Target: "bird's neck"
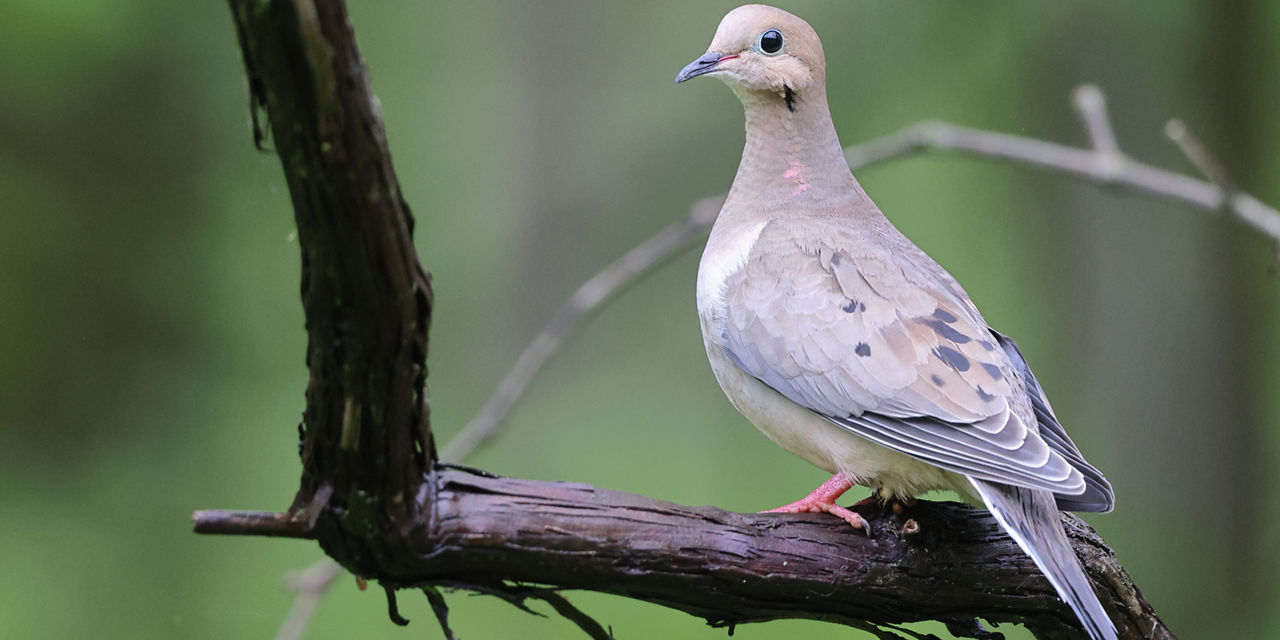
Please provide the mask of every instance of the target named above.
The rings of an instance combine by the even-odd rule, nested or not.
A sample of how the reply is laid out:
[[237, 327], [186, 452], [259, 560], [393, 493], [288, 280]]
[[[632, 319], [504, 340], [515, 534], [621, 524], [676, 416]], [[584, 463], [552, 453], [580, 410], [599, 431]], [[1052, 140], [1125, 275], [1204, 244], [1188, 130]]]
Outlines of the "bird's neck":
[[825, 207], [868, 199], [850, 172], [830, 116], [824, 88], [819, 84], [804, 91], [782, 94], [735, 89], [745, 108], [746, 140], [739, 168], [729, 195], [730, 200], [745, 197], [749, 190], [753, 199], [765, 198], [756, 204], [785, 204], [789, 207]]

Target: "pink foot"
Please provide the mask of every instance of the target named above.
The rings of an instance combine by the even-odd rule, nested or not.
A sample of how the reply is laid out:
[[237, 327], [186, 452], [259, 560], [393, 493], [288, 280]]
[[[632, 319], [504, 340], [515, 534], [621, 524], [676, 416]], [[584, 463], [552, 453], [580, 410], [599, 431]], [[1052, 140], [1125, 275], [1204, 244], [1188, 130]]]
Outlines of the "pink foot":
[[870, 536], [871, 528], [869, 524], [861, 515], [835, 504], [836, 500], [854, 485], [841, 473], [837, 473], [804, 498], [800, 500], [762, 513], [829, 513], [841, 518], [857, 529], [862, 529]]

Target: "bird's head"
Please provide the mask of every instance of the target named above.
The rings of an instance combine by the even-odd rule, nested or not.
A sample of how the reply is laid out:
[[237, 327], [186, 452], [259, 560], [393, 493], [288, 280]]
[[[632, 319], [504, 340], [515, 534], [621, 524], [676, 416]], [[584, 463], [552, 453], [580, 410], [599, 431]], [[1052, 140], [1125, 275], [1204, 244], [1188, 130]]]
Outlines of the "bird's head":
[[764, 5], [745, 5], [732, 10], [722, 20], [707, 52], [682, 69], [675, 79], [676, 84], [701, 75], [718, 76], [738, 92], [784, 94], [788, 91], [799, 93], [824, 82], [824, 56], [818, 36], [807, 22], [783, 10]]

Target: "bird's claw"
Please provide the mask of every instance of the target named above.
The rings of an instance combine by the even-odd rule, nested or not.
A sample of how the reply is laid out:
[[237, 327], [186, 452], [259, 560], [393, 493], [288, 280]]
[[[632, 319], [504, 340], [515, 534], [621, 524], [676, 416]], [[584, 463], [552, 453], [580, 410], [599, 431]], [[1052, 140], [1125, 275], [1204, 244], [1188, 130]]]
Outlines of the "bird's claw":
[[862, 529], [869, 537], [872, 533], [871, 526], [861, 515], [848, 509], [835, 504], [835, 500], [851, 488], [852, 484], [848, 477], [841, 473], [837, 473], [803, 499], [762, 513], [829, 513], [843, 519], [856, 529]]
[[762, 513], [828, 513], [844, 520], [854, 528], [863, 530], [866, 535], [871, 536], [873, 532], [870, 524], [862, 515], [833, 503], [806, 499], [797, 502], [761, 512]]

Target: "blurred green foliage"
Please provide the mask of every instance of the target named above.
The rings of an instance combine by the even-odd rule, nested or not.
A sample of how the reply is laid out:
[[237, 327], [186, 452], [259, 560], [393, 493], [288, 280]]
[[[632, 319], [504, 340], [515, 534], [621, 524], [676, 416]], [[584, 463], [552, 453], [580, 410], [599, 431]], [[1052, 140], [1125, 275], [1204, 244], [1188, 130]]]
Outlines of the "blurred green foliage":
[[[227, 8], [220, 3], [15, 1], [0, 4], [0, 565], [0, 638], [267, 638], [274, 633], [292, 602], [279, 577], [321, 557], [315, 545], [290, 541], [196, 537], [187, 518], [197, 507], [284, 509], [297, 485], [296, 433], [306, 380], [297, 251], [288, 196], [276, 157], [252, 150], [246, 84]], [[991, 322], [1018, 339], [1076, 441], [1118, 489], [1116, 513], [1090, 517], [1175, 632], [1187, 637], [1280, 637], [1280, 482], [1271, 470], [1280, 460], [1280, 284], [1266, 273], [1273, 246], [1222, 216], [1005, 165], [925, 154], [864, 171], [860, 179], [891, 218], [964, 282]], [[569, 0], [447, 2], [351, 0], [355, 25], [382, 103], [401, 182], [418, 219], [417, 244], [437, 286], [430, 361], [434, 427], [445, 440], [481, 405], [521, 348], [580, 282], [627, 249], [685, 214], [689, 202], [727, 189], [741, 148], [741, 111], [731, 93], [712, 81], [672, 87], [673, 73], [704, 50], [729, 2], [604, 3]], [[1067, 100], [1073, 85], [1093, 81], [1107, 91], [1121, 144], [1136, 159], [1192, 171], [1159, 131], [1167, 117], [1184, 117], [1243, 187], [1273, 205], [1280, 202], [1280, 83], [1280, 4], [1253, 3], [827, 3], [797, 0], [783, 5], [808, 19], [825, 39], [833, 114], [846, 144], [926, 118], [1076, 143], [1085, 141]], [[758, 435], [724, 400], [704, 362], [693, 303], [696, 249], [660, 269], [600, 314], [557, 356], [512, 413], [510, 431], [469, 461], [501, 474], [587, 482], [682, 502], [753, 511], [797, 498], [823, 476]], [[308, 638], [437, 637], [424, 598], [405, 593], [400, 609], [415, 622], [406, 632], [387, 622], [380, 592], [359, 592], [344, 578], [321, 607]], [[591, 593], [573, 599], [625, 638], [721, 638], [693, 618], [650, 605]], [[535, 619], [490, 599], [453, 595], [454, 628], [466, 638], [562, 638], [577, 634], [563, 619]], [[859, 638], [858, 632], [818, 622], [742, 626], [735, 637]]]

